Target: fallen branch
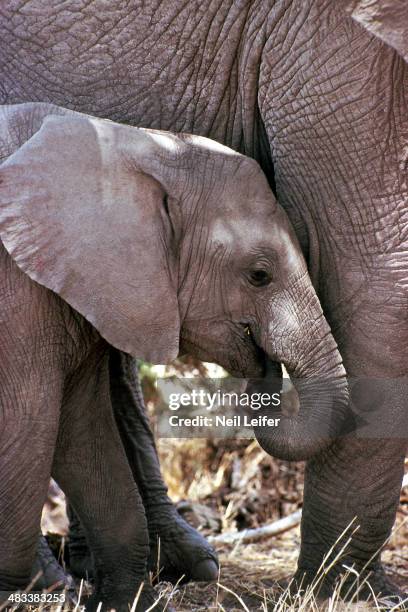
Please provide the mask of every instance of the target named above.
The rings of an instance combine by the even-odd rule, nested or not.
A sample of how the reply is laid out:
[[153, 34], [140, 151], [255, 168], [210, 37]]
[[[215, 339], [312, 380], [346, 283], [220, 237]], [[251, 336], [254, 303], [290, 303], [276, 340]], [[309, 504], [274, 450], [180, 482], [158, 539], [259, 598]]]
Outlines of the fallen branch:
[[[238, 532], [221, 534], [216, 536], [210, 536], [207, 538], [211, 543], [224, 544], [246, 543], [253, 542], [270, 537], [278, 535], [295, 527], [300, 523], [302, 511], [299, 510], [285, 517], [274, 522], [255, 529], [246, 529]], [[408, 472], [403, 479], [401, 489], [408, 487]]]
[[211, 536], [207, 538], [211, 543], [226, 544], [233, 544], [238, 542], [247, 543], [278, 535], [298, 525], [301, 519], [301, 510], [298, 510], [290, 515], [270, 524], [265, 525], [261, 527], [253, 529], [246, 529], [239, 532], [222, 534], [215, 536]]

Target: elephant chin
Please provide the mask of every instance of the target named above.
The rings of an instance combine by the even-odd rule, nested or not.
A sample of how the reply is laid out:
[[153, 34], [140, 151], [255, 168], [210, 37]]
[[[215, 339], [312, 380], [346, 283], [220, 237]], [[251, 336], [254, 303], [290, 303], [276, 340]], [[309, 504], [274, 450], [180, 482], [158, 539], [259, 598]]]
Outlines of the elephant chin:
[[[290, 378], [299, 396], [299, 409], [296, 414], [290, 415], [284, 413], [282, 405], [275, 407], [269, 406], [261, 409], [257, 414], [275, 419], [279, 419], [279, 423], [274, 426], [269, 426], [258, 419], [258, 423], [262, 423], [254, 428], [256, 437], [260, 445], [268, 454], [281, 459], [292, 461], [307, 460], [330, 446], [335, 438], [343, 431], [348, 405], [348, 387], [343, 366], [340, 361], [330, 372], [316, 376], [299, 378], [289, 371]], [[261, 379], [248, 381], [247, 393], [266, 393], [270, 395], [279, 392], [282, 387], [282, 371], [280, 365], [268, 360], [265, 370], [265, 376]]]

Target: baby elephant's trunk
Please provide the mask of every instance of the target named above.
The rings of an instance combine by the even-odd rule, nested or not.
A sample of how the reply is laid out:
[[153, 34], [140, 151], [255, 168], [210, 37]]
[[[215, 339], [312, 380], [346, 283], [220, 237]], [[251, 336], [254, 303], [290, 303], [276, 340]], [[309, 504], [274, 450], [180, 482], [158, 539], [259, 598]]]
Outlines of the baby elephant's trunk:
[[[345, 372], [337, 346], [321, 310], [316, 296], [308, 302], [312, 310], [308, 313], [298, 311], [297, 316], [299, 325], [296, 331], [288, 334], [289, 347], [284, 340], [279, 344], [285, 348], [277, 352], [272, 338], [268, 343], [270, 350], [265, 346], [266, 353], [275, 361], [267, 361], [265, 377], [257, 381], [250, 381], [248, 392], [274, 393], [280, 385], [281, 370], [276, 361], [283, 363], [287, 370], [299, 397], [299, 409], [295, 415], [286, 414], [282, 408], [266, 407], [263, 414], [280, 420], [277, 426], [258, 426], [255, 430], [255, 434], [260, 444], [267, 453], [276, 457], [287, 460], [305, 460], [327, 448], [343, 429], [348, 407], [348, 387]], [[287, 354], [278, 354], [282, 351]]]

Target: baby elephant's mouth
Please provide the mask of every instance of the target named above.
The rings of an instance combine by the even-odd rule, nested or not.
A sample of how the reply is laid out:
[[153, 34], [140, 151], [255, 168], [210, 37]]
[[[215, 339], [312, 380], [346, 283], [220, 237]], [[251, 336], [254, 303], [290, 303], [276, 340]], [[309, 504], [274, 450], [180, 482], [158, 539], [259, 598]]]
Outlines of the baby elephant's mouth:
[[249, 322], [239, 322], [226, 321], [200, 326], [199, 331], [188, 329], [186, 325], [182, 330], [180, 346], [181, 353], [188, 353], [204, 361], [216, 362], [227, 370], [231, 375], [241, 378], [263, 377], [266, 360], [265, 352], [256, 343]]
[[[265, 369], [267, 361], [267, 356], [265, 352], [258, 344], [255, 339], [251, 326], [250, 322], [241, 322], [240, 325], [242, 335], [245, 346], [249, 354], [253, 355], [253, 359], [257, 365], [256, 369], [257, 373], [257, 376], [264, 377]], [[246, 378], [253, 375], [245, 371], [244, 370], [243, 374]]]

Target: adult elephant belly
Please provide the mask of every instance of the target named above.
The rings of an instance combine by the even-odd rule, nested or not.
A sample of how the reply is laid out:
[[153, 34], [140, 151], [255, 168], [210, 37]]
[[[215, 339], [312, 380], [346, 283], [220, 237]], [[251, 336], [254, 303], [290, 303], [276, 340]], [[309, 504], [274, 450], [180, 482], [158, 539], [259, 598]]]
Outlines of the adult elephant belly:
[[258, 133], [257, 92], [257, 79], [264, 38], [263, 29], [274, 0], [227, 2], [220, 0], [210, 3], [180, 0], [118, 2], [109, 7], [94, 1], [81, 0], [62, 9], [57, 3], [39, 3], [22, 0], [7, 0], [0, 5], [0, 103], [46, 102], [141, 127], [192, 133], [210, 137], [257, 158], [261, 158], [261, 147], [267, 162], [268, 154], [262, 143], [263, 132]]
[[323, 590], [328, 595], [343, 565], [352, 566], [364, 575], [370, 569], [372, 589], [387, 596], [398, 592], [381, 570], [379, 552], [392, 528], [398, 503], [408, 435], [406, 377], [408, 369], [408, 198], [406, 173], [408, 120], [408, 72], [406, 63], [391, 49], [350, 20], [335, 3], [303, 2], [286, 34], [285, 44], [267, 49], [261, 69], [260, 108], [271, 146], [278, 197], [297, 227], [308, 257], [309, 267], [326, 315], [331, 325], [352, 383], [350, 431], [328, 450], [308, 463], [306, 473], [301, 552], [298, 573], [311, 580], [332, 545], [337, 552], [345, 544], [335, 542], [347, 525], [354, 522], [346, 537], [359, 525], [342, 559], [327, 575]]

